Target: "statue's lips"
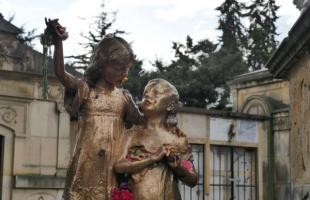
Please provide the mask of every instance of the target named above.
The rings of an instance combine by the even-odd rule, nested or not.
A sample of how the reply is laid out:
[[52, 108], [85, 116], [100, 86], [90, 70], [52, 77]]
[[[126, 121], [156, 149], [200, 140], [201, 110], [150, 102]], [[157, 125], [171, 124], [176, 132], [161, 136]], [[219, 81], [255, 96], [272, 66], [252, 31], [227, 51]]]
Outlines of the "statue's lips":
[[156, 103], [156, 101], [147, 100], [147, 99], [143, 101], [143, 105], [147, 106], [152, 105]]

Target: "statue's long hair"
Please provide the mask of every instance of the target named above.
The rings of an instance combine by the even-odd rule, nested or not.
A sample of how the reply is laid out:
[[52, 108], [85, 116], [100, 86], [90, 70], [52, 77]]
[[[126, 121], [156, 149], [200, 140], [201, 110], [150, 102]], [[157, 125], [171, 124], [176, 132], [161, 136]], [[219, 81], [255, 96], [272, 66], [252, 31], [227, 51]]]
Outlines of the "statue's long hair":
[[132, 63], [134, 59], [134, 55], [132, 50], [130, 44], [123, 39], [112, 34], [108, 34], [101, 40], [95, 48], [93, 53], [91, 57], [89, 66], [86, 71], [84, 77], [89, 85], [89, 86], [94, 87], [96, 83], [102, 76], [102, 72], [104, 68], [107, 64], [113, 64], [126, 65]]

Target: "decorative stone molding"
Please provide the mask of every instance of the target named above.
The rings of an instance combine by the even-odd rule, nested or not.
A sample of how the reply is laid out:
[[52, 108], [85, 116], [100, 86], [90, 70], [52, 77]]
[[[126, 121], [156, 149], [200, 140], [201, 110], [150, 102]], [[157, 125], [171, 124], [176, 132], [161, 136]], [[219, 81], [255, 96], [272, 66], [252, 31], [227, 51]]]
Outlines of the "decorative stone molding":
[[[265, 115], [269, 116], [271, 112], [271, 107], [265, 97], [257, 95], [253, 95], [255, 96], [251, 96], [248, 98], [247, 99], [243, 105], [242, 104], [241, 111], [242, 113], [253, 114], [258, 114]], [[259, 113], [250, 113], [251, 109], [256, 107], [257, 108], [257, 112]]]
[[[259, 95], [254, 95], [249, 97], [248, 97], [242, 106], [240, 110], [242, 113], [255, 114], [270, 116], [274, 111], [281, 109], [287, 109], [288, 107], [288, 105], [276, 100], [271, 97]], [[255, 111], [258, 113], [253, 113]]]
[[280, 112], [282, 113], [277, 113], [273, 115], [272, 120], [272, 127], [273, 131], [281, 131], [290, 130], [290, 124], [289, 113], [287, 112]]
[[6, 123], [9, 124], [16, 124], [16, 120], [17, 114], [16, 110], [11, 107], [7, 106], [0, 106], [0, 112], [1, 120]]
[[57, 199], [54, 195], [50, 194], [47, 192], [37, 192], [32, 194], [25, 200], [55, 200]]

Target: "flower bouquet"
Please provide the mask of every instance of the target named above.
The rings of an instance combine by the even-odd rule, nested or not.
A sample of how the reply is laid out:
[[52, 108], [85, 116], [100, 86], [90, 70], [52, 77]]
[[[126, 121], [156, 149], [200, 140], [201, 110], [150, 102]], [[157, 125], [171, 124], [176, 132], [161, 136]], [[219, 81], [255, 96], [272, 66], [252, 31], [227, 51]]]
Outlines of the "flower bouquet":
[[118, 177], [122, 180], [118, 180], [120, 181], [119, 187], [112, 190], [111, 196], [111, 200], [134, 200], [134, 196], [129, 187], [128, 180], [128, 174], [124, 174], [120, 176], [122, 177]]
[[111, 200], [134, 200], [134, 198], [132, 192], [127, 189], [118, 188], [114, 188], [112, 191], [111, 198]]

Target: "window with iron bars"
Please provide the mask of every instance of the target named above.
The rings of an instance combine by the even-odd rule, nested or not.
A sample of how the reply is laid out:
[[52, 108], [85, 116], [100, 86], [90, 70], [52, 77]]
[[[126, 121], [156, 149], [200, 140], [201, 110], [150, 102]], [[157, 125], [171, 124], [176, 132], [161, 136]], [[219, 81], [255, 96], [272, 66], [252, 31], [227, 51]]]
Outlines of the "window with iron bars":
[[252, 148], [246, 148], [226, 146], [217, 146], [213, 145], [210, 149], [210, 193], [209, 200], [257, 200], [257, 187], [256, 168], [257, 166], [256, 149]]
[[180, 181], [179, 184], [179, 189], [181, 194], [182, 200], [204, 200], [204, 145], [202, 144], [193, 144], [191, 145], [192, 151], [192, 153], [194, 161], [193, 163], [198, 174], [198, 183], [196, 187], [191, 188], [185, 185]]

